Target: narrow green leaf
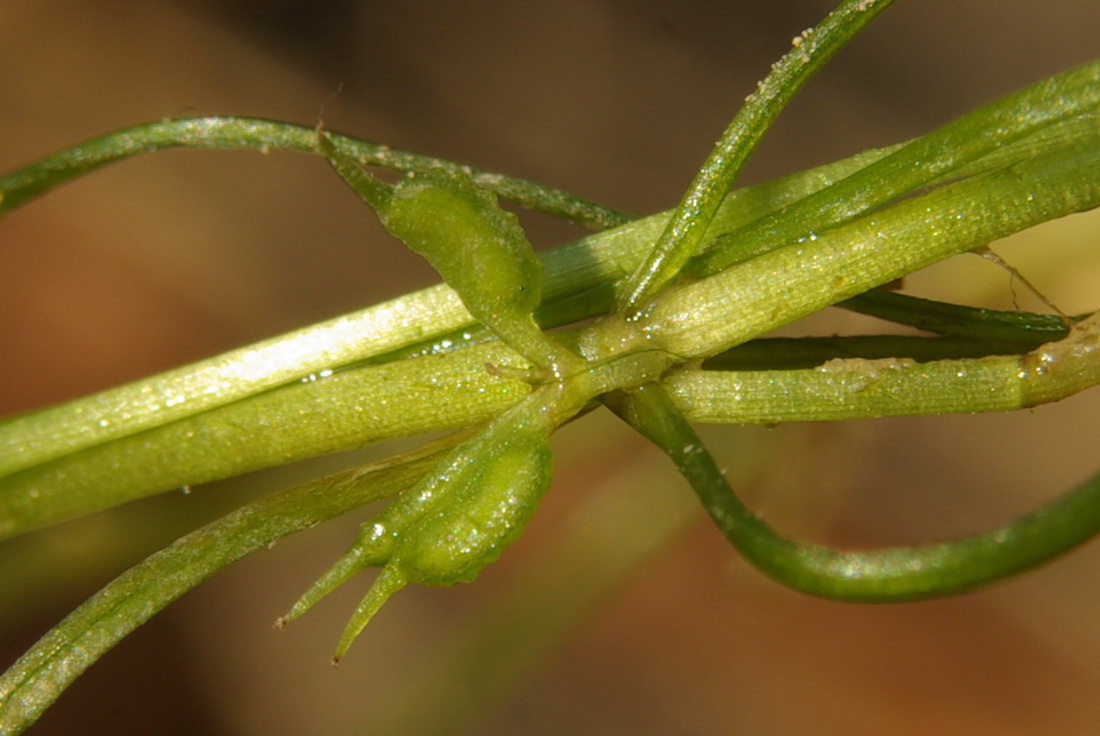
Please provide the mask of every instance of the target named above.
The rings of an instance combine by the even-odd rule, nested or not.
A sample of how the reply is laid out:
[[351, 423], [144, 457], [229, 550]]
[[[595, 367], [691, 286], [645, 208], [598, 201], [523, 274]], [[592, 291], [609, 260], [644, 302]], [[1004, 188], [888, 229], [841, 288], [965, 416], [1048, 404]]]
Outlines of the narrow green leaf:
[[[316, 128], [263, 119], [231, 116], [211, 116], [196, 118], [170, 119], [136, 126], [109, 133], [51, 156], [0, 179], [0, 215], [72, 179], [101, 167], [136, 155], [174, 148], [254, 150], [264, 153], [279, 150], [322, 155]], [[326, 133], [339, 151], [354, 158], [359, 164], [403, 172], [439, 168], [466, 172], [479, 185], [532, 210], [540, 211], [599, 230], [625, 224], [631, 217], [559, 190], [501, 174], [477, 169], [438, 158], [407, 152], [333, 133]]]
[[652, 251], [631, 275], [620, 293], [619, 312], [630, 318], [679, 273], [690, 258], [697, 252], [718, 209], [744, 165], [766, 131], [797, 92], [838, 52], [861, 30], [891, 4], [894, 0], [844, 0], [815, 27], [802, 32], [793, 42], [793, 48], [772, 66], [772, 70], [748, 97], [697, 174]]
[[251, 552], [267, 548], [281, 538], [400, 491], [431, 467], [447, 446], [447, 441], [398, 460], [393, 459], [346, 471], [283, 491], [244, 507], [189, 534], [125, 572], [75, 610], [30, 649], [0, 677], [0, 733], [17, 735], [30, 726], [53, 701], [82, 673], [123, 638], [177, 598], [218, 571]]
[[1037, 157], [1080, 137], [1095, 137], [1100, 130], [1100, 62], [1093, 62], [1047, 79], [972, 112], [931, 133], [910, 142], [830, 188], [818, 192], [717, 239], [687, 269], [695, 276], [712, 274], [767, 251], [843, 224], [884, 204], [926, 186]]
[[[983, 309], [945, 303], [882, 290], [872, 290], [843, 301], [836, 305], [849, 310], [940, 334], [1029, 345], [1033, 343], [1060, 339], [1068, 335], [1069, 327], [1061, 316]], [[1071, 323], [1081, 320], [1079, 316], [1069, 318]]]
[[714, 275], [664, 292], [647, 310], [643, 327], [652, 344], [684, 359], [710, 356], [843, 300], [895, 280], [937, 261], [984, 246], [989, 242], [1054, 218], [1100, 206], [1100, 147], [1100, 138], [1066, 147], [905, 200], [814, 237], [778, 248]]

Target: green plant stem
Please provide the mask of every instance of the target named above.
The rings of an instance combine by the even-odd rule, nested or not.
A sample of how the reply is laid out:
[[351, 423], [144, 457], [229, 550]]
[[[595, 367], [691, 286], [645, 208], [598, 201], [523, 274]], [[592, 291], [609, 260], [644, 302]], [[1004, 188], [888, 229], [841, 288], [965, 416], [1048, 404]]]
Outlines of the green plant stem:
[[122, 574], [55, 626], [0, 677], [0, 733], [17, 735], [31, 725], [71, 682], [115, 644], [177, 598], [229, 564], [254, 551], [265, 549], [283, 537], [343, 514], [372, 501], [395, 494], [425, 472], [452, 443], [449, 439], [413, 455], [346, 471], [277, 493], [244, 507], [185, 536]]
[[[829, 231], [815, 241], [780, 248], [702, 280], [672, 287], [663, 293], [645, 317], [612, 334], [607, 323], [591, 328], [594, 343], [663, 351], [684, 360], [716, 354], [826, 306], [895, 279], [928, 264], [1046, 220], [1100, 204], [1100, 181], [1089, 175], [1100, 168], [1100, 147], [1078, 144], [938, 189]], [[54, 521], [176, 486], [280, 463], [314, 453], [359, 446], [372, 437], [437, 429], [436, 415], [458, 424], [480, 420], [500, 406], [491, 396], [513, 403], [526, 393], [500, 376], [487, 376], [476, 352], [454, 351], [427, 363], [412, 361], [390, 364], [394, 376], [408, 375], [373, 390], [384, 419], [368, 428], [362, 422], [377, 410], [365, 402], [363, 390], [341, 391], [356, 381], [332, 376], [256, 402], [234, 402], [208, 417], [194, 415], [192, 427], [178, 420], [93, 451], [79, 453], [0, 479], [0, 533], [9, 536]], [[63, 408], [24, 420], [46, 436], [58, 415], [85, 428], [91, 419]], [[18, 448], [27, 442], [17, 419], [8, 421], [0, 437]], [[490, 342], [499, 352], [489, 363], [515, 366], [516, 355]], [[397, 329], [400, 334], [420, 336], [415, 312]], [[562, 289], [563, 271], [548, 271], [547, 288]], [[329, 429], [342, 411], [347, 432]], [[435, 385], [457, 391], [452, 397], [423, 388]], [[393, 303], [375, 309], [395, 320]], [[158, 466], [171, 468], [171, 479], [156, 475]], [[268, 442], [254, 443], [256, 428], [261, 428]], [[427, 424], [408, 423], [404, 417], [427, 417]], [[958, 410], [981, 409], [976, 398]], [[209, 434], [217, 443], [187, 441]], [[117, 474], [119, 468], [129, 468], [130, 479]], [[175, 392], [178, 387], [170, 382], [161, 390]], [[621, 232], [592, 236], [610, 239]]]
[[[137, 434], [125, 437], [0, 478], [0, 537], [12, 536], [165, 489], [227, 477], [277, 464], [359, 446], [385, 438], [439, 430], [487, 420], [530, 392], [529, 383], [508, 373], [522, 370], [522, 361], [498, 343], [490, 342], [450, 353], [344, 371], [317, 380], [296, 383]], [[838, 364], [826, 370], [747, 371], [679, 370], [667, 377], [668, 386], [693, 421], [770, 424], [782, 421], [921, 414], [937, 411], [995, 411], [1024, 407], [1019, 355], [1000, 358], [907, 365], [903, 362]], [[1063, 389], [1067, 394], [1086, 386], [1092, 371], [1084, 351], [1079, 368], [1067, 373], [1077, 380]], [[488, 362], [505, 372], [494, 376], [483, 368]]]
[[814, 28], [805, 31], [793, 41], [793, 48], [772, 66], [772, 71], [757, 86], [757, 90], [749, 95], [692, 182], [657, 243], [623, 286], [617, 311], [630, 317], [680, 273], [686, 263], [697, 251], [722, 201], [762, 137], [794, 95], [838, 52], [861, 30], [891, 4], [893, 0], [845, 0]]
[[693, 488], [713, 520], [733, 546], [764, 573], [788, 586], [816, 596], [848, 601], [887, 602], [937, 597], [970, 590], [1050, 561], [1093, 537], [1100, 529], [1100, 475], [1095, 476], [1065, 496], [999, 529], [946, 543], [862, 551], [837, 551], [784, 538], [743, 505], [730, 489], [722, 473], [690, 425], [661, 387], [648, 385], [638, 390], [609, 397], [609, 405], [628, 423], [668, 454]]
[[880, 360], [838, 359], [810, 369], [746, 371], [682, 370], [674, 372], [661, 382], [680, 410], [693, 422], [718, 423], [746, 423], [770, 425], [791, 421], [839, 420], [877, 417], [1009, 411], [1056, 401], [1100, 384], [1100, 317], [1094, 315], [1075, 326], [1065, 340], [1042, 345], [1027, 354], [917, 363], [892, 357]]
[[[984, 313], [857, 295], [939, 260], [1049, 219], [1100, 205], [1100, 62], [1065, 73], [904, 146], [876, 152], [726, 196], [761, 135], [797, 89], [890, 0], [847, 0], [815, 30], [804, 32], [739, 113], [676, 212], [627, 223], [627, 216], [546, 187], [296, 126], [242, 118], [171, 120], [109, 134], [0, 179], [0, 214], [71, 178], [127, 156], [173, 147], [297, 150], [399, 171], [460, 168], [480, 185], [529, 207], [609, 230], [545, 254], [542, 319], [568, 325], [608, 310], [608, 290], [619, 282], [617, 312], [560, 336], [589, 361], [540, 382], [522, 358], [496, 340], [476, 341], [472, 318], [449, 288], [442, 286], [61, 407], [0, 422], [0, 539], [174, 486], [210, 480], [386, 438], [485, 422], [538, 391], [539, 403], [521, 407], [554, 419], [547, 431], [604, 395], [608, 404], [673, 458], [727, 538], [764, 572], [801, 591], [844, 600], [888, 601], [965, 591], [1044, 562], [1089, 538], [1100, 528], [1100, 477], [1004, 528], [946, 544], [844, 553], [783, 538], [740, 504], [687, 421], [766, 422], [1011, 409], [1053, 401], [1100, 382], [1100, 317], [1085, 318], [1063, 338], [1019, 355], [914, 363], [898, 358], [833, 360], [810, 370], [699, 371], [701, 361], [838, 301], [953, 334], [978, 335], [966, 349], [986, 349], [1000, 339], [1016, 347], [1056, 331], [1033, 319], [1023, 324]], [[264, 499], [189, 534], [119, 577], [68, 617], [0, 677], [0, 733], [21, 733], [86, 667], [157, 611], [222, 567], [289, 534], [401, 490], [438, 468], [439, 444], [409, 456], [338, 474]], [[479, 446], [451, 463], [478, 462]], [[692, 273], [681, 279], [684, 264], [702, 251]], [[452, 334], [463, 347], [441, 345]]]
[[[45, 410], [0, 421], [0, 477], [119, 438], [142, 432], [294, 382], [325, 376], [335, 369], [373, 359], [404, 357], [410, 353], [442, 353], [474, 331], [474, 322], [450, 287], [441, 284], [369, 308]], [[586, 299], [585, 292], [624, 277], [641, 258], [664, 226], [669, 214], [663, 212], [549, 251], [541, 256], [545, 272], [543, 292], [545, 304], [580, 298], [570, 309], [577, 320], [607, 312], [607, 298]], [[839, 162], [731, 193], [713, 224], [716, 233], [743, 223], [837, 181], [882, 156], [884, 151], [869, 151]], [[148, 125], [118, 134], [131, 152], [154, 150], [170, 132]], [[35, 166], [59, 169], [66, 160], [95, 160], [93, 153], [77, 147]], [[190, 133], [214, 136], [198, 140], [211, 148], [224, 141], [202, 125]], [[37, 178], [19, 171], [6, 179]], [[121, 142], [105, 141], [106, 150], [113, 151]], [[0, 493], [0, 522], [4, 515]], [[140, 136], [159, 134], [145, 141]]]
[[[456, 342], [473, 323], [453, 292], [441, 285], [383, 304], [41, 412], [0, 422], [0, 476], [108, 441], [175, 421], [286, 384], [379, 356], [407, 354], [408, 349], [431, 351]], [[174, 147], [280, 149], [317, 152], [318, 136], [314, 129], [260, 120], [224, 117], [166, 121], [123, 130], [63, 152], [0, 179], [0, 213], [73, 177], [128, 156]], [[544, 297], [548, 305], [621, 278], [636, 268], [669, 219], [662, 213], [548, 252], [543, 259], [547, 275]], [[832, 185], [899, 149], [895, 147], [861, 154], [846, 160], [732, 193], [721, 208], [710, 230], [716, 235], [733, 230]], [[1075, 125], [1040, 129], [1032, 138], [1046, 136], [1045, 140], [1022, 139], [987, 156], [1002, 165], [1053, 145], [1092, 144], [1097, 140], [1097, 116], [1082, 116]], [[361, 162], [399, 169], [435, 165], [434, 161], [334, 135], [332, 140]], [[1075, 86], [1059, 85], [1064, 95], [1058, 103], [1081, 106], [1080, 100], [1095, 94], [1096, 84]], [[596, 299], [590, 303], [589, 317], [607, 308], [605, 299]], [[899, 167], [920, 165], [909, 155], [894, 162]], [[1086, 170], [1076, 176], [1090, 178]]]
[[[118, 438], [0, 478], [0, 539], [108, 507], [166, 489], [209, 481], [323, 454], [360, 447], [382, 439], [454, 428], [484, 421], [530, 393], [531, 385], [521, 378], [524, 364], [499, 343], [488, 343], [460, 352], [340, 372], [311, 381], [301, 381], [140, 432]], [[505, 371], [494, 376], [484, 368], [488, 362]]]
[[[356, 386], [352, 378], [335, 380], [340, 368], [417, 346], [432, 351], [433, 340], [471, 325], [471, 318], [452, 291], [441, 285], [329, 322], [61, 406], [0, 422], [0, 528], [8, 536], [83, 509], [96, 509], [175, 486], [363, 443], [366, 438], [436, 428], [399, 419], [392, 428], [363, 427], [362, 394], [337, 389]], [[827, 231], [815, 240], [788, 245], [704, 279], [670, 288], [635, 328], [646, 334], [631, 339], [688, 359], [716, 354], [811, 312], [897, 278], [911, 270], [1036, 223], [1097, 205], [1100, 184], [1094, 174], [1100, 167], [1100, 134], [1095, 125], [1075, 128], [1076, 136], [1029, 158], [1026, 145], [1017, 162], [938, 189]], [[545, 253], [544, 301], [550, 306], [626, 276], [638, 265], [669, 219], [658, 214]], [[890, 153], [878, 151], [729, 195], [710, 228], [716, 236], [832, 185]], [[190, 442], [178, 422], [192, 421], [196, 437], [210, 430], [225, 440], [243, 415], [249, 431], [286, 432], [288, 438], [264, 459], [238, 449], [253, 444], [244, 430], [223, 445]], [[40, 522], [30, 523], [27, 508], [49, 506], [18, 487], [35, 479], [81, 477], [87, 481], [65, 496], [68, 509], [41, 513]], [[434, 414], [439, 401], [413, 384], [410, 396], [384, 391], [383, 415], [416, 417]], [[303, 431], [303, 418], [337, 406], [351, 407], [361, 418], [345, 420], [348, 433], [326, 438], [324, 424]], [[480, 420], [494, 404], [469, 394], [462, 402], [446, 402], [455, 422]], [[148, 471], [130, 471], [141, 478], [121, 478], [115, 469], [166, 466], [171, 459], [173, 474], [152, 479]], [[442, 365], [438, 380], [458, 386], [470, 375], [448, 374], [445, 367], [459, 362]], [[243, 400], [260, 399], [270, 414], [266, 423]], [[158, 141], [129, 138], [131, 150], [159, 145]], [[606, 308], [606, 300], [580, 298], [581, 307]], [[282, 412], [275, 390], [297, 398]], [[91, 449], [117, 442], [123, 445], [103, 449], [100, 461], [90, 459]], [[409, 361], [410, 378], [425, 364]], [[204, 413], [226, 406], [226, 410], [205, 419]], [[214, 135], [199, 125], [194, 135]], [[84, 160], [69, 151], [61, 159]], [[1067, 97], [1089, 92], [1066, 89]]]

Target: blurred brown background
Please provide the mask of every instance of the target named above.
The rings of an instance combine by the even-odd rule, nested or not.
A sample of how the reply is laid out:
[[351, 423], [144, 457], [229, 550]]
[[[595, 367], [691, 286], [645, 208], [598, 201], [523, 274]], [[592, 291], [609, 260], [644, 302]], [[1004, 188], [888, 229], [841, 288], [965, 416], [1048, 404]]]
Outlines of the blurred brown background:
[[[107, 130], [168, 116], [229, 112], [312, 124], [549, 183], [639, 215], [672, 206], [740, 101], [794, 36], [828, 11], [828, 1], [451, 3], [44, 0], [0, 6], [0, 169], [5, 171]], [[1100, 629], [1095, 625], [1100, 549], [1094, 544], [1039, 572], [970, 596], [921, 604], [863, 607], [810, 600], [759, 578], [697, 514], [683, 525], [665, 524], [666, 543], [602, 596], [602, 604], [519, 675], [489, 711], [449, 726], [469, 733], [686, 734], [1091, 734], [1100, 731]], [[428, 268], [381, 235], [371, 216], [319, 160], [294, 155], [186, 151], [161, 153], [95, 173], [16, 212], [0, 223], [0, 416], [65, 400], [357, 308], [434, 280]], [[477, 584], [450, 590], [410, 590], [390, 603], [336, 672], [327, 656], [362, 587], [340, 592], [292, 628], [276, 635], [269, 625], [351, 539], [356, 520], [337, 521], [236, 566], [171, 607], [89, 671], [30, 733], [290, 734], [420, 733], [417, 719], [478, 672], [432, 686], [433, 668], [518, 586], [539, 584], [528, 572], [555, 564], [591, 498], [642, 484], [667, 494], [671, 517], [683, 513], [689, 494], [658, 457], [604, 416], [562, 431], [556, 484], [526, 538]], [[751, 430], [707, 428], [706, 437], [756, 507], [784, 530], [840, 545], [921, 542], [1004, 523], [1095, 471], [1100, 425], [1095, 392], [1061, 404], [1011, 416], [875, 421]], [[1100, 6], [1094, 1], [927, 0], [896, 4], [805, 90], [769, 134], [742, 181], [757, 181], [923, 133], [980, 104], [1097, 55]], [[5, 666], [66, 612], [129, 564], [216, 513], [335, 461], [153, 500], [0, 546], [0, 656]], [[1068, 312], [1098, 308], [1100, 218], [1085, 215], [1054, 224], [999, 249]], [[1004, 307], [1014, 303], [1008, 276], [976, 258], [963, 258], [907, 283], [914, 293]], [[576, 230], [531, 217], [531, 236], [541, 246], [575, 236]], [[851, 330], [863, 323], [841, 313], [816, 319], [808, 330]], [[626, 520], [604, 518], [593, 534], [613, 543]]]

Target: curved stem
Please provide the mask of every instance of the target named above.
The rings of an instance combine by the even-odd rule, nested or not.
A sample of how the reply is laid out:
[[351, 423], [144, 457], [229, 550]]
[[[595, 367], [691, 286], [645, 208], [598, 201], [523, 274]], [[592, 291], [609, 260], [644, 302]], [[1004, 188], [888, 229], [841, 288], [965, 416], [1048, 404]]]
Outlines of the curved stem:
[[861, 551], [839, 551], [816, 545], [806, 544], [781, 536], [740, 502], [689, 423], [662, 389], [655, 385], [608, 397], [608, 403], [617, 414], [668, 454], [689, 482], [720, 531], [752, 564], [784, 585], [817, 596], [847, 601], [890, 602], [937, 597], [961, 592], [1005, 578], [1046, 562], [1078, 546], [1100, 532], [1100, 475], [1095, 476], [1063, 497], [1003, 527], [988, 532], [945, 543]]

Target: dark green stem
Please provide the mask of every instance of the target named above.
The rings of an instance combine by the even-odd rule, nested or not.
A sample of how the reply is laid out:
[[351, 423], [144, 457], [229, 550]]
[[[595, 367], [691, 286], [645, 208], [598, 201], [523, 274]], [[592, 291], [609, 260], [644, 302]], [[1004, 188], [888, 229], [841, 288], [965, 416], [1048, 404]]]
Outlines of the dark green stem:
[[891, 358], [921, 362], [967, 358], [979, 358], [992, 355], [1013, 355], [1035, 347], [1045, 342], [1038, 339], [1025, 346], [1017, 342], [1003, 342], [950, 336], [946, 337], [928, 337], [912, 335], [854, 335], [849, 336], [783, 338], [763, 338], [744, 343], [704, 361], [703, 370], [740, 371], [753, 371], [803, 369], [819, 366], [829, 360], [857, 358], [875, 360]]
[[[1012, 312], [970, 307], [930, 300], [882, 290], [872, 290], [838, 303], [844, 309], [943, 335], [1005, 342], [1027, 346], [1064, 339], [1070, 327], [1061, 316], [1019, 312]], [[1070, 317], [1071, 324], [1081, 320], [1080, 316]]]
[[808, 594], [845, 601], [888, 602], [930, 598], [962, 592], [1003, 579], [1049, 561], [1093, 537], [1100, 529], [1100, 475], [1094, 476], [1068, 494], [1003, 527], [988, 532], [945, 543], [862, 551], [839, 551], [782, 537], [740, 502], [693, 429], [662, 388], [652, 385], [607, 397], [607, 404], [621, 417], [669, 455], [695, 491], [721, 532], [752, 564], [781, 583]]

